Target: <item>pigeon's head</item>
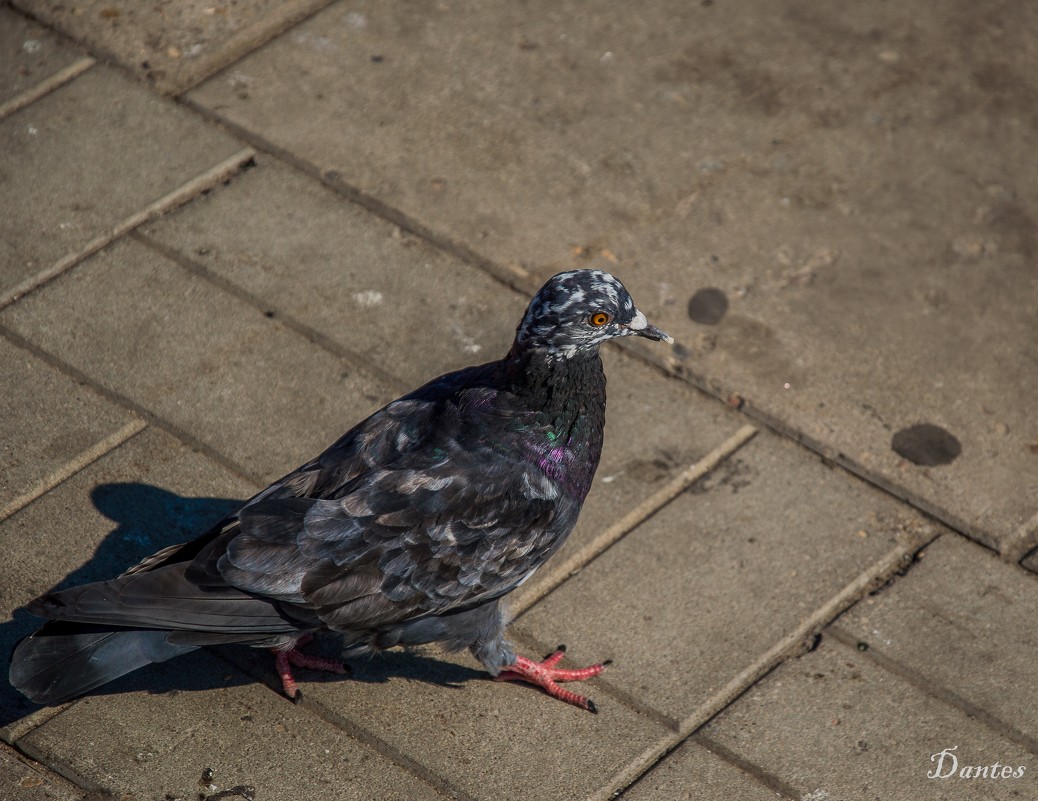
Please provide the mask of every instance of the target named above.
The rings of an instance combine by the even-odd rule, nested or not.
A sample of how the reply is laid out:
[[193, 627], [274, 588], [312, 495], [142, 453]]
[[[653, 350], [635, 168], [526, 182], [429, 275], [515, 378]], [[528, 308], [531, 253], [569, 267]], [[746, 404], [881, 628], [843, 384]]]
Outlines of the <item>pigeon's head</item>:
[[551, 278], [534, 297], [517, 329], [516, 344], [523, 349], [544, 349], [553, 358], [570, 358], [581, 353], [593, 352], [601, 343], [616, 337], [638, 335], [657, 341], [674, 342], [670, 336], [648, 323], [644, 315], [637, 308], [623, 284], [613, 276], [603, 271], [586, 269], [560, 273]]

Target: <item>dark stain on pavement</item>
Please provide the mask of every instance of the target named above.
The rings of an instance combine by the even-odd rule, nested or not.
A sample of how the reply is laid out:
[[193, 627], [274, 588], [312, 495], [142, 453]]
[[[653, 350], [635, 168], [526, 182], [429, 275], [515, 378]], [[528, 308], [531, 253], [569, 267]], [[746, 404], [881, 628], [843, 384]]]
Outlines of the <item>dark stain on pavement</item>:
[[901, 429], [894, 434], [892, 441], [892, 449], [899, 455], [915, 464], [922, 466], [935, 466], [949, 464], [961, 454], [961, 444], [958, 439], [944, 428], [930, 423], [920, 423]]
[[716, 325], [723, 319], [728, 309], [728, 300], [726, 294], [718, 288], [704, 288], [695, 292], [690, 299], [688, 305], [688, 315], [695, 322], [708, 325]]

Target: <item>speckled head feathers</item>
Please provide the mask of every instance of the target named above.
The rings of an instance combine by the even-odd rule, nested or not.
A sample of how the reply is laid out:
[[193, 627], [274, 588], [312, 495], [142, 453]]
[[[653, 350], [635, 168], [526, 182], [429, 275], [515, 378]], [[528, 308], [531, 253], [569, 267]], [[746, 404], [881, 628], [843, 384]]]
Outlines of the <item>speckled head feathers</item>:
[[660, 341], [673, 342], [671, 337], [648, 323], [644, 315], [638, 310], [626, 289], [618, 279], [604, 271], [584, 269], [560, 273], [551, 278], [534, 297], [517, 329], [516, 344], [525, 349], [544, 349], [553, 358], [570, 358], [580, 353], [592, 351], [609, 339], [622, 336], [637, 335]]

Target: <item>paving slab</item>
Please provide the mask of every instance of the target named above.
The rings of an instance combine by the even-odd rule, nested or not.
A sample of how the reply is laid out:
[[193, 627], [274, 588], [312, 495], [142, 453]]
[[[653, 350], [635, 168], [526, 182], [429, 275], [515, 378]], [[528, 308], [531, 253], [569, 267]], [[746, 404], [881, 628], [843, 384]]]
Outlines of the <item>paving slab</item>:
[[357, 799], [437, 799], [443, 797], [415, 777], [325, 721], [311, 715], [206, 652], [195, 652], [151, 668], [147, 686], [139, 674], [123, 679], [105, 695], [88, 696], [18, 741], [19, 748], [87, 786], [104, 788], [129, 801], [169, 798], [192, 799], [242, 786], [253, 787], [255, 798]]
[[[19, 609], [26, 603], [46, 591], [115, 577], [132, 564], [166, 546], [193, 538], [231, 509], [234, 502], [252, 494], [256, 487], [209, 461], [158, 429], [148, 428], [1, 523], [0, 537], [8, 557], [0, 562], [0, 607], [5, 613], [0, 628], [0, 653], [9, 654], [15, 643], [36, 628], [41, 621]], [[0, 671], [0, 726], [6, 726], [37, 708], [9, 686], [6, 668]]]
[[126, 410], [118, 407], [53, 368], [37, 357], [4, 339], [0, 339], [0, 392], [3, 396], [5, 409], [0, 418], [0, 509], [66, 465], [83, 452], [116, 432], [133, 418]]
[[83, 57], [84, 53], [76, 45], [45, 27], [6, 6], [1, 6], [0, 11], [0, 105], [23, 93], [36, 87], [49, 78]]
[[555, 3], [544, 0], [519, 7], [505, 2], [415, 6], [400, 2], [335, 4], [189, 94], [190, 100], [345, 179], [361, 190], [500, 261], [534, 265], [571, 263], [574, 251], [608, 249], [612, 231], [658, 215], [686, 197], [701, 175], [713, 173], [793, 129], [819, 124], [850, 89], [865, 93], [889, 80], [874, 56], [838, 66], [786, 19], [787, 7], [761, 1], [738, 6], [663, 1], [635, 6], [610, 3]]
[[[1006, 739], [953, 706], [949, 706], [875, 665], [864, 654], [826, 638], [816, 651], [785, 663], [702, 730], [706, 741], [714, 741], [791, 786], [800, 799], [862, 801], [909, 798], [937, 801], [1020, 800], [1035, 795], [1035, 755]], [[952, 766], [950, 755], [941, 766], [938, 755], [947, 749], [956, 757], [958, 770], [995, 765], [1024, 769], [1020, 778], [966, 778], [956, 774], [947, 778], [927, 778], [928, 771], [948, 775]]]
[[0, 146], [5, 154], [5, 212], [0, 219], [0, 260], [7, 266], [0, 278], [0, 292], [8, 290], [83, 246], [115, 225], [240, 150], [240, 144], [189, 112], [162, 100], [113, 69], [95, 66], [74, 80], [0, 122]]
[[[1034, 93], [1035, 10], [1004, 2], [994, 7], [862, 4], [847, 13], [792, 0], [779, 4], [667, 4], [590, 8], [585, 4], [402, 6], [391, 3], [334, 5], [189, 94], [191, 102], [328, 171], [442, 234], [504, 264], [521, 263], [542, 274], [590, 260], [621, 265], [649, 315], [659, 312], [691, 356], [687, 369], [707, 384], [742, 395], [778, 424], [885, 483], [991, 547], [1000, 547], [1034, 511], [1034, 428], [1016, 399], [1035, 393], [1037, 325], [1024, 298], [1036, 296], [1038, 278], [1031, 269], [1036, 200]], [[695, 292], [712, 289], [729, 314], [715, 326], [688, 319]]]
[[31, 766], [11, 749], [0, 743], [0, 788], [3, 788], [4, 798], [14, 801], [52, 801], [59, 799], [66, 801], [82, 797], [82, 793], [70, 792], [67, 787], [35, 766]]
[[[1010, 140], [1029, 141], [1026, 93], [1033, 90], [1035, 10], [1006, 2], [984, 10], [963, 1], [939, 9], [917, 2], [895, 7], [860, 4], [853, 10], [820, 10], [807, 0], [758, 1], [733, 9], [723, 5], [655, 2], [634, 7], [539, 2], [520, 10], [500, 2], [416, 7], [401, 3], [335, 4], [191, 93], [191, 101], [278, 145], [501, 262], [565, 265], [606, 248], [614, 258], [642, 265], [651, 263], [652, 253], [627, 254], [615, 238], [663, 218], [699, 218], [699, 196], [788, 141], [804, 141], [808, 132], [864, 127], [927, 143], [935, 123], [974, 124], [995, 145]], [[1006, 118], [1005, 131], [986, 116], [964, 114], [976, 102]], [[1027, 164], [994, 148], [973, 158], [996, 163]], [[948, 51], [949, 37], [964, 44], [962, 50]], [[930, 156], [942, 172], [956, 169]], [[818, 153], [821, 172], [829, 154]]]
[[776, 794], [758, 779], [712, 753], [708, 749], [693, 741], [686, 741], [619, 797], [625, 801], [726, 801], [735, 798], [745, 801], [776, 801]]
[[448, 371], [499, 358], [508, 350], [527, 300], [477, 269], [407, 233], [271, 157], [259, 156], [255, 166], [225, 186], [142, 229], [146, 236], [172, 249], [281, 314], [286, 314], [399, 378], [404, 392]]
[[[550, 698], [530, 686], [492, 681], [469, 655], [448, 656], [431, 647], [410, 653], [392, 651], [373, 658], [353, 661], [353, 676], [303, 684], [306, 697], [402, 752], [471, 798], [496, 800], [551, 795], [561, 798], [586, 798], [633, 757], [667, 734], [667, 728], [650, 716], [613, 704], [608, 713], [594, 715]], [[272, 668], [259, 665], [259, 669], [273, 679]], [[246, 669], [256, 671], [255, 662]]]
[[[650, 264], [653, 253], [629, 253], [615, 244], [617, 235], [674, 215], [697, 217], [697, 197], [758, 154], [815, 129], [829, 130], [875, 121], [885, 131], [916, 116], [960, 118], [973, 101], [1026, 121], [1025, 95], [1033, 85], [1035, 11], [1004, 3], [982, 10], [962, 0], [939, 10], [918, 2], [892, 8], [867, 2], [851, 10], [820, 10], [806, 0], [758, 1], [739, 5], [655, 2], [633, 6], [541, 2], [518, 9], [505, 3], [460, 3], [434, 7], [372, 2], [334, 5], [192, 92], [191, 101], [225, 117], [503, 263], [562, 266], [605, 248], [621, 261]], [[991, 77], [999, 91], [984, 86], [978, 65], [997, 56]], [[962, 51], [948, 51], [948, 38], [963, 42]]]
[[521, 638], [550, 647], [558, 642], [568, 643], [575, 664], [610, 658], [615, 661], [603, 681], [626, 698], [642, 704], [679, 725], [803, 620], [900, 543], [901, 531], [927, 524], [887, 496], [806, 455], [799, 447], [764, 431], [704, 480], [666, 507], [519, 618], [511, 628]]
[[[755, 160], [753, 168], [702, 194], [698, 214], [665, 220], [630, 237], [630, 248], [652, 241], [653, 262], [632, 274], [632, 292], [661, 301], [650, 310], [687, 349], [674, 364], [726, 396], [733, 393], [783, 427], [921, 503], [990, 547], [999, 548], [1035, 513], [1038, 466], [1032, 446], [1038, 434], [1019, 400], [1038, 391], [1038, 324], [1025, 298], [1038, 296], [1038, 282], [1025, 240], [1033, 180], [992, 155], [1031, 150], [1008, 133], [985, 155], [971, 156], [970, 149], [982, 132], [952, 124], [932, 127], [926, 140], [880, 127], [821, 132]], [[936, 164], [969, 164], [971, 179]]]
[[999, 561], [987, 551], [961, 538], [943, 536], [924, 551], [918, 565], [883, 591], [860, 602], [834, 624], [852, 639], [914, 673], [925, 685], [945, 689], [1038, 743], [1038, 691], [1030, 681], [1021, 681], [1038, 661], [1038, 639], [1031, 627], [1019, 623], [1038, 614], [1038, 582], [1016, 566]]
[[51, 0], [16, 0], [15, 5], [96, 51], [112, 58], [165, 94], [176, 94], [233, 61], [326, 4], [330, 0], [263, 0], [245, 3], [198, 1], [173, 3], [157, 1], [142, 3], [135, 0], [109, 0], [103, 4], [55, 2]]
[[243, 474], [265, 483], [285, 474], [323, 449], [355, 422], [393, 397], [381, 385], [254, 307], [226, 293], [137, 241], [123, 240], [0, 313], [0, 321], [40, 347], [152, 414], [158, 415], [236, 463]]

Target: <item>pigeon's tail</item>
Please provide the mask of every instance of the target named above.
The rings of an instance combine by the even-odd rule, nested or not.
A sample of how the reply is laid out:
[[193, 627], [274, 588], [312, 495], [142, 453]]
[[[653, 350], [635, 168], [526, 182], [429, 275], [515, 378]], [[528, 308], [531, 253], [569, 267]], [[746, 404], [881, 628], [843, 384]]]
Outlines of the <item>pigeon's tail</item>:
[[298, 618], [289, 613], [290, 605], [257, 598], [226, 585], [201, 587], [187, 576], [182, 562], [42, 596], [28, 605], [27, 610], [51, 621], [16, 646], [9, 674], [11, 684], [37, 703], [48, 704], [66, 701], [150, 663], [164, 661], [204, 645], [233, 642], [274, 647], [291, 643], [306, 631], [315, 628], [300, 609]]
[[93, 625], [59, 621], [48, 623], [40, 630], [20, 642], [13, 653], [9, 677], [11, 684], [32, 700], [41, 704], [55, 704], [69, 700], [150, 663], [163, 661], [196, 649], [197, 645], [177, 644], [168, 641], [169, 631], [151, 630], [115, 629]]

